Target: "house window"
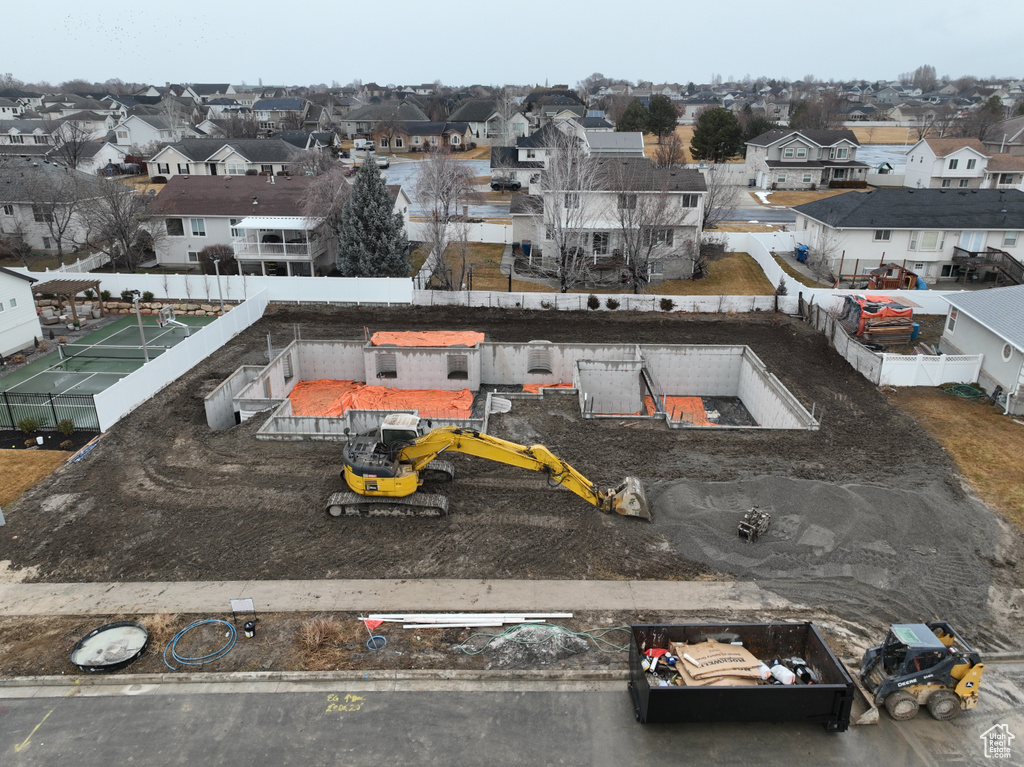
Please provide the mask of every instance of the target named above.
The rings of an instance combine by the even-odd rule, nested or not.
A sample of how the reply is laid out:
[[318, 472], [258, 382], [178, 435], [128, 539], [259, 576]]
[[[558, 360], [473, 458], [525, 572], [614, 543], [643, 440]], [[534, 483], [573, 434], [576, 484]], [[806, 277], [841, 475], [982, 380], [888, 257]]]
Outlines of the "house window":
[[777, 183], [785, 183], [787, 179], [787, 174], [783, 173], [779, 173], [777, 176]]
[[567, 209], [578, 209], [580, 205], [580, 197], [578, 193], [566, 192], [564, 199], [564, 207]]
[[184, 236], [183, 220], [180, 218], [168, 218], [166, 221], [166, 227], [168, 236]]
[[49, 143], [47, 136], [37, 135], [34, 138], [34, 144], [42, 144], [44, 145]]
[[637, 200], [637, 194], [618, 194], [618, 203], [617, 205], [619, 210], [633, 210], [636, 208]]
[[177, 166], [177, 170], [178, 174], [188, 175], [190, 173], [189, 164], [183, 164], [179, 163]]
[[796, 158], [806, 158], [807, 154], [807, 149], [803, 147], [797, 147], [796, 150]]
[[650, 247], [656, 245], [663, 245], [669, 247], [673, 246], [674, 238], [674, 230], [670, 228], [660, 228], [658, 229], [648, 229], [644, 234], [644, 242], [645, 246]]
[[812, 174], [810, 173], [804, 173], [802, 177], [803, 184], [804, 183], [810, 183], [812, 179]]
[[239, 163], [228, 163], [225, 167], [225, 171], [227, 175], [245, 175], [247, 169], [245, 164]]
[[395, 146], [395, 148], [403, 148], [404, 146], [404, 142], [402, 137], [396, 137], [394, 142]]
[[1002, 352], [1002, 357], [1003, 361], [1008, 361], [1012, 358], [1013, 348], [1011, 344], [1008, 343], [1003, 345]]
[[273, 173], [273, 165], [261, 165], [261, 172], [272, 173]]
[[196, 251], [188, 251], [187, 256], [188, 262], [193, 263], [199, 263], [199, 253]]
[[241, 219], [233, 218], [229, 219], [230, 231], [232, 237], [244, 237], [244, 230], [240, 229], [234, 228], [239, 223]]
[[999, 174], [998, 185], [1012, 185], [1014, 182], [1014, 174], [1010, 173]]
[[206, 235], [204, 219], [196, 218], [190, 219], [192, 236], [199, 237], [205, 237]]
[[2, 302], [0, 302], [0, 312], [2, 312], [4, 311], [4, 307]]
[[386, 148], [390, 147], [390, 139], [386, 137], [382, 137], [379, 139], [379, 143], [382, 148]]
[[17, 299], [15, 298], [11, 298], [9, 302], [9, 305], [11, 309], [13, 309], [17, 307]]
[[976, 167], [977, 160], [973, 158], [967, 160], [966, 168], [969, 170], [974, 170]]
[[1015, 231], [1008, 231], [1003, 233], [1003, 239], [1002, 243], [1003, 247], [1016, 247], [1018, 239], [1019, 232]]
[[699, 196], [695, 194], [684, 194], [681, 198], [681, 203], [682, 207], [691, 208], [697, 207], [699, 202]]
[[47, 250], [51, 248], [51, 239], [48, 237], [44, 237], [42, 238], [43, 244], [43, 249]]
[[833, 170], [833, 178], [836, 180], [842, 180], [846, 179], [847, 175], [847, 168], [838, 168]]
[[946, 264], [941, 266], [940, 271], [940, 277], [949, 277], [953, 276], [954, 272], [954, 264]]
[[536, 158], [536, 150], [532, 148], [528, 148], [526, 153], [527, 159], [532, 159]]
[[951, 185], [951, 180], [949, 179], [943, 179], [941, 182], [941, 187], [944, 188], [949, 188]]
[[847, 147], [834, 147], [830, 149], [830, 159], [841, 160], [847, 160], [849, 151]]
[[958, 315], [958, 310], [955, 308], [951, 308], [950, 311], [947, 322], [947, 331], [952, 334], [954, 331], [955, 326]]
[[461, 137], [453, 134], [450, 138], [450, 143], [453, 145], [460, 145], [461, 143]]
[[420, 145], [421, 141], [420, 137], [418, 136], [414, 136], [413, 139], [413, 144], [416, 145]]
[[948, 167], [950, 170], [954, 170], [958, 168], [958, 159], [950, 159], [949, 162]]
[[14, 210], [13, 205], [5, 204], [2, 209], [3, 211], [3, 215], [8, 216], [14, 216]]
[[910, 250], [933, 251], [940, 250], [942, 246], [940, 239], [940, 232], [934, 231], [929, 232], [911, 232]]
[[969, 184], [969, 183], [968, 179], [961, 179], [958, 183], [958, 188], [967, 188]]
[[129, 132], [125, 131], [117, 131], [117, 138], [120, 139], [128, 140], [129, 138]]
[[610, 236], [608, 232], [593, 232], [593, 253], [595, 256], [602, 255], [607, 255]]
[[157, 163], [157, 175], [169, 175], [169, 163]]
[[874, 235], [874, 241], [883, 242], [887, 242], [891, 240], [891, 236], [892, 230], [875, 230]]
[[42, 223], [53, 223], [53, 215], [52, 211], [48, 211], [39, 206], [33, 205], [32, 209], [34, 221]]
[[10, 143], [15, 144], [24, 144], [24, 136], [18, 135], [9, 135]]
[[783, 155], [786, 159], [795, 157], [795, 148], [786, 148]]

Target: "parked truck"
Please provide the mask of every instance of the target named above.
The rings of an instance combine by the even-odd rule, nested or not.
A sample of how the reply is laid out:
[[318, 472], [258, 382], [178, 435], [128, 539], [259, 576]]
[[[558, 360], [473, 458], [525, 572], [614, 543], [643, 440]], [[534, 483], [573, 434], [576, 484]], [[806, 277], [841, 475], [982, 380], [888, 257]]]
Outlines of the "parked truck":
[[[854, 682], [812, 623], [695, 624], [645, 624], [632, 626], [629, 689], [638, 721], [645, 723], [747, 722], [752, 721], [817, 723], [830, 732], [842, 732], [848, 729], [855, 695]], [[651, 674], [647, 665], [649, 648], [679, 649], [683, 644], [698, 644], [709, 639], [725, 644], [737, 643], [766, 664], [800, 659], [804, 664], [799, 670], [805, 677], [789, 684], [749, 683], [742, 686], [682, 686], [669, 682], [666, 675]]]

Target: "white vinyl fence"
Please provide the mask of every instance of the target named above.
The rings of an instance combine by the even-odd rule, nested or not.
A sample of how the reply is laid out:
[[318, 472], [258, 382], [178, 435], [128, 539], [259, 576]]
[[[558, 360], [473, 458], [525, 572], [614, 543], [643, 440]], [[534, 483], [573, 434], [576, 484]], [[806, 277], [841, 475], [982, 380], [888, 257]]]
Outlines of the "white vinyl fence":
[[180, 343], [164, 352], [101, 393], [95, 394], [94, 398], [100, 429], [104, 432], [125, 415], [199, 363], [239, 333], [261, 318], [269, 301], [267, 291], [262, 291], [215, 321], [198, 330]]
[[[416, 290], [413, 295], [413, 304], [425, 306], [449, 306], [539, 310], [579, 311], [588, 310], [588, 293], [507, 293], [492, 291], [467, 291], [453, 292]], [[606, 304], [609, 299], [619, 302], [614, 310], [625, 311], [662, 312], [667, 310], [661, 307], [662, 298], [673, 302], [670, 311], [694, 313], [740, 313], [776, 311], [776, 296], [689, 296], [646, 294], [600, 294], [598, 311], [614, 311]], [[791, 315], [798, 311], [797, 296], [778, 297], [778, 310]]]
[[905, 386], [937, 386], [947, 383], [972, 383], [978, 381], [984, 355], [941, 355], [935, 356], [882, 354], [883, 362], [880, 374], [879, 385], [896, 387]]
[[[467, 241], [473, 242], [507, 244], [512, 242], [512, 225], [484, 222], [479, 223], [472, 223], [467, 225]], [[422, 222], [412, 221], [407, 227], [409, 241], [426, 241], [429, 237], [428, 224]], [[449, 235], [454, 237], [454, 230]]]

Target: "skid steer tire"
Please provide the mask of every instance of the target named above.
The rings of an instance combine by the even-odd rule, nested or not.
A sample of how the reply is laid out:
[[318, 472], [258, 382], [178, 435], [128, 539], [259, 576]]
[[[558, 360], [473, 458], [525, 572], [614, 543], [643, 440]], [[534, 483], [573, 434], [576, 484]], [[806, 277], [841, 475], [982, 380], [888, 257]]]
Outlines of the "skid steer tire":
[[946, 690], [938, 690], [931, 695], [926, 704], [929, 712], [935, 720], [945, 721], [953, 719], [959, 715], [961, 708], [959, 697], [953, 692]]
[[884, 705], [892, 719], [899, 721], [904, 721], [909, 720], [915, 717], [919, 710], [919, 705], [915, 697], [906, 691], [896, 691], [889, 695], [885, 700]]

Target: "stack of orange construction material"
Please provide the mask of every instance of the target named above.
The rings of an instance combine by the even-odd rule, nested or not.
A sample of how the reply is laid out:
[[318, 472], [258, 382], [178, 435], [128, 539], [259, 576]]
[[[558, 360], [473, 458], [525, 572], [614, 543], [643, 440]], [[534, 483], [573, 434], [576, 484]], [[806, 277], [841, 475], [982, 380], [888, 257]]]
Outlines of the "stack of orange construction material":
[[744, 647], [709, 640], [695, 644], [690, 644], [671, 642], [669, 646], [671, 653], [678, 658], [675, 666], [681, 686], [756, 686], [762, 678], [759, 669], [763, 664]]
[[573, 383], [558, 383], [556, 384], [527, 384], [523, 385], [523, 392], [530, 393], [539, 393], [541, 389], [545, 388], [560, 389], [569, 389], [573, 388]]
[[340, 403], [344, 396], [354, 390], [364, 386], [361, 382], [346, 380], [319, 379], [311, 381], [301, 381], [296, 384], [289, 395], [293, 416], [332, 417], [339, 417], [344, 413]]
[[457, 391], [435, 390], [406, 390], [374, 386], [361, 386], [346, 393], [341, 399], [341, 411], [352, 409], [375, 410], [415, 410], [425, 417], [470, 418], [472, 413], [473, 395], [467, 388]]
[[370, 341], [373, 346], [420, 347], [462, 347], [473, 348], [485, 340], [485, 333], [469, 331], [407, 331], [405, 332], [377, 332], [372, 335]]

